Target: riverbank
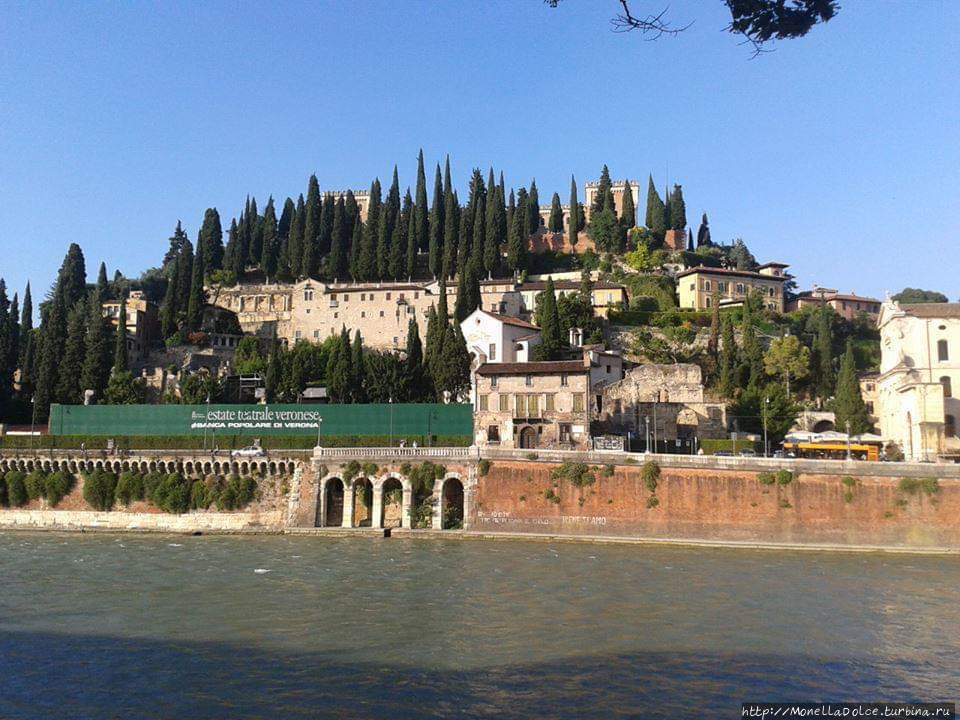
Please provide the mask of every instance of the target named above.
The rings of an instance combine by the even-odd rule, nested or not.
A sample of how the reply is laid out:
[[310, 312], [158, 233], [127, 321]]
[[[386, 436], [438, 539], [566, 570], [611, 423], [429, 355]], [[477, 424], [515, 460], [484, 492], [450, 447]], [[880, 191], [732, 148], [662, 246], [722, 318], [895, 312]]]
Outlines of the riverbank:
[[[906, 555], [960, 556], [960, 547], [916, 547], [869, 545], [853, 545], [700, 539], [696, 538], [645, 537], [455, 530], [356, 528], [297, 528], [255, 525], [239, 526], [235, 515], [234, 522], [217, 525], [213, 517], [228, 514], [213, 514], [203, 523], [178, 522], [169, 524], [158, 522], [142, 524], [131, 522], [128, 513], [88, 513], [92, 515], [119, 515], [118, 523], [63, 521], [58, 517], [45, 524], [36, 522], [36, 516], [31, 523], [10, 523], [5, 511], [0, 516], [0, 532], [47, 532], [198, 536], [286, 536], [337, 539], [408, 539], [430, 541], [527, 541], [537, 543], [569, 543], [626, 546], [652, 546], [827, 553], [871, 553]], [[172, 516], [172, 518], [198, 518], [202, 515]], [[26, 511], [35, 516], [38, 511]], [[60, 514], [50, 510], [49, 515]], [[164, 518], [155, 514], [151, 518]]]

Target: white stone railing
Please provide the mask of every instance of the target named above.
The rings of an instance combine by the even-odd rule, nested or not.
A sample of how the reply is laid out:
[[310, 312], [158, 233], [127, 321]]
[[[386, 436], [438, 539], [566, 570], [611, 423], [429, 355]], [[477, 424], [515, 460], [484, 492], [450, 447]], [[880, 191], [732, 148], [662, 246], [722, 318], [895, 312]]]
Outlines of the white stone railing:
[[463, 458], [477, 457], [477, 449], [473, 447], [333, 447], [318, 447], [313, 449], [313, 457], [318, 459], [359, 458]]

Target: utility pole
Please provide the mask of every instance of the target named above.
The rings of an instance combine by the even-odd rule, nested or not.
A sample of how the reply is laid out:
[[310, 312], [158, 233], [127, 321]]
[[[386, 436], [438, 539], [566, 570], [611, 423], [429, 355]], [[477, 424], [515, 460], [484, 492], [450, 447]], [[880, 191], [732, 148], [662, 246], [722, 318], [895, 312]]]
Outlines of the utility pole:
[[767, 416], [769, 401], [769, 397], [764, 398], [763, 413], [762, 419], [763, 421], [764, 447], [764, 457], [769, 457], [769, 451], [767, 429]]
[[846, 458], [849, 462], [852, 459], [850, 430], [851, 428], [849, 419], [845, 423], [846, 432], [847, 436], [847, 447]]

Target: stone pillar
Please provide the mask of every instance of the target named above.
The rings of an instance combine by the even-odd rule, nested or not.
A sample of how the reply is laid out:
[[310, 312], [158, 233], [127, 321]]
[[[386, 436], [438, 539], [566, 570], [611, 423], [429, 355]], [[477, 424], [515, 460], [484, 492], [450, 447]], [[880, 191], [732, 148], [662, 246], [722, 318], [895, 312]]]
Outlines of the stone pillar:
[[382, 512], [383, 490], [383, 482], [378, 486], [374, 486], [372, 490], [373, 494], [371, 526], [373, 528], [382, 528]]
[[404, 485], [402, 499], [402, 521], [401, 526], [405, 529], [412, 529], [412, 490], [408, 485]]
[[344, 483], [343, 510], [342, 527], [351, 529], [353, 520], [354, 492], [353, 484], [352, 482], [348, 485]]

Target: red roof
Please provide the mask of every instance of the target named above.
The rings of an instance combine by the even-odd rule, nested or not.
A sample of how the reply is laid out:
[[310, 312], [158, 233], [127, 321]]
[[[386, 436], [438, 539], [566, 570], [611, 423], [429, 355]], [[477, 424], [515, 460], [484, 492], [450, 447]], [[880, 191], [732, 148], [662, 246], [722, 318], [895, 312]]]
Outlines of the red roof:
[[533, 329], [539, 331], [540, 327], [515, 317], [503, 315], [484, 310], [479, 311], [505, 324], [506, 324], [529, 329]]
[[721, 275], [735, 277], [741, 277], [753, 279], [763, 279], [778, 282], [785, 282], [789, 279], [785, 276], [766, 275], [757, 272], [736, 270], [732, 269], [697, 266], [678, 273], [677, 278], [695, 274], [702, 274]]

